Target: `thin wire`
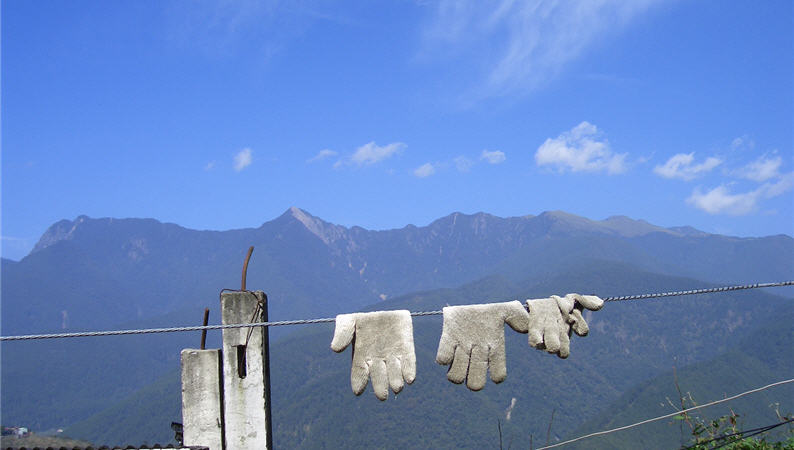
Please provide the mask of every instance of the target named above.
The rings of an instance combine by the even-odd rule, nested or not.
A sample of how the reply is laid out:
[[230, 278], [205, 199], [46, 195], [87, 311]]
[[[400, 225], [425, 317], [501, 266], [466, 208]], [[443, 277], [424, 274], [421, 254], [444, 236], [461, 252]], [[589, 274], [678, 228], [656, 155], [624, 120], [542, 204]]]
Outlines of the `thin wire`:
[[613, 297], [607, 297], [603, 299], [605, 302], [616, 301], [621, 301], [643, 299], [654, 298], [712, 293], [761, 288], [787, 286], [794, 285], [794, 281], [784, 281], [782, 282], [760, 283], [711, 288], [698, 289], [692, 290], [676, 291], [664, 293], [645, 294]]
[[68, 333], [46, 334], [11, 336], [0, 336], [0, 341], [9, 341], [62, 338], [107, 336], [143, 334], [148, 334], [210, 330], [237, 328], [243, 328], [267, 326], [273, 326], [294, 325], [333, 322], [336, 318], [323, 318], [321, 319], [297, 320], [266, 322], [237, 324], [197, 326], [171, 327], [163, 328], [141, 329], [78, 332]]
[[624, 430], [652, 422], [676, 416], [685, 413], [733, 400], [747, 395], [768, 389], [772, 387], [794, 382], [794, 378], [790, 379], [784, 380], [769, 384], [765, 386], [746, 391], [736, 395], [723, 399], [685, 409], [661, 416], [641, 421], [633, 424], [602, 431], [592, 433], [551, 445], [538, 448], [540, 450], [562, 446], [591, 437], [602, 435]]
[[[334, 322], [336, 318], [320, 318], [316, 319], [305, 319], [236, 324], [197, 326], [171, 327], [165, 328], [93, 331], [66, 333], [42, 334], [11, 336], [0, 336], [0, 342], [5, 341], [34, 340], [64, 338], [105, 336], [181, 332], [235, 328], [266, 327], [313, 324]], [[675, 291], [668, 292], [611, 297], [602, 298], [605, 302], [634, 300], [713, 293], [762, 288], [789, 286], [794, 285], [794, 280], [777, 282], [761, 283], [689, 290]], [[411, 312], [411, 316], [419, 316], [442, 315], [442, 310], [430, 311]], [[224, 288], [220, 293], [232, 290]]]
[[736, 440], [724, 442], [714, 449], [719, 448], [723, 446], [738, 442], [745, 439], [764, 433], [778, 427], [794, 421], [794, 419], [788, 419], [777, 423], [761, 427], [741, 431], [723, 435], [704, 441], [696, 443], [683, 449], [684, 450], [690, 449], [719, 440], [724, 440], [736, 436], [740, 437]]
[[778, 424], [768, 426], [763, 429], [751, 433], [743, 436], [739, 439], [735, 441], [731, 441], [725, 442], [713, 448], [717, 449], [736, 443], [738, 443], [745, 440], [760, 434], [770, 431], [775, 428], [786, 424], [791, 422], [792, 420], [787, 421], [778, 423]]

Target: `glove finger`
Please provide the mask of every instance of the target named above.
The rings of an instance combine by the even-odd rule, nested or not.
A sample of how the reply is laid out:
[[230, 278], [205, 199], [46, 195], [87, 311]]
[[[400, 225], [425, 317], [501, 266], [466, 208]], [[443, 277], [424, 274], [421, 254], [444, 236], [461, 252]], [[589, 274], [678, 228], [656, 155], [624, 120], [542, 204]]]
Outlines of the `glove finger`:
[[572, 313], [573, 320], [572, 327], [573, 331], [580, 336], [585, 336], [589, 333], [589, 329], [588, 325], [582, 315], [580, 310], [575, 309]]
[[488, 351], [487, 347], [481, 345], [473, 346], [469, 365], [467, 379], [467, 387], [473, 391], [480, 391], [485, 385], [488, 366]]
[[401, 358], [402, 375], [406, 383], [411, 384], [413, 383], [416, 377], [416, 357], [412, 347], [409, 353]]
[[560, 333], [559, 338], [560, 345], [559, 350], [557, 354], [560, 358], [564, 359], [568, 357], [570, 353], [570, 339], [567, 331], [565, 331]]
[[529, 310], [528, 317], [528, 341], [530, 346], [537, 349], [544, 349], [545, 347], [543, 343], [543, 327], [541, 319], [543, 315], [543, 299], [526, 299], [526, 305]]
[[544, 349], [542, 330], [538, 327], [530, 327], [528, 334], [529, 345], [534, 348], [539, 349]]
[[334, 335], [331, 344], [331, 349], [336, 352], [341, 352], [351, 343], [355, 332], [355, 319], [354, 314], [342, 314], [336, 316]]
[[373, 360], [370, 366], [370, 374], [372, 381], [373, 390], [377, 398], [382, 401], [386, 400], [388, 397], [388, 380], [386, 362], [381, 359]]
[[576, 302], [585, 308], [595, 311], [599, 310], [604, 306], [604, 301], [600, 297], [592, 295], [577, 295]]
[[402, 376], [407, 383], [410, 384], [415, 380], [416, 372], [416, 360], [413, 336], [413, 329], [411, 316], [409, 311], [404, 311], [404, 318], [403, 320], [405, 324], [403, 331], [403, 335], [404, 345], [401, 352], [396, 353], [401, 364]]
[[469, 365], [470, 356], [468, 350], [463, 348], [462, 346], [457, 346], [454, 351], [454, 356], [450, 367], [447, 374], [448, 380], [454, 383], [459, 384], [463, 382], [466, 378]]
[[506, 361], [506, 352], [504, 342], [490, 348], [488, 357], [490, 374], [491, 379], [495, 383], [500, 383], [505, 380], [507, 376]]
[[369, 373], [369, 369], [365, 361], [356, 361], [354, 358], [351, 371], [351, 383], [352, 389], [355, 395], [360, 395], [365, 389], [368, 383]]
[[576, 298], [581, 297], [579, 294], [568, 294], [564, 297], [560, 297], [555, 295], [550, 296], [554, 298], [560, 310], [564, 314], [569, 313], [574, 307]]
[[394, 393], [397, 394], [403, 389], [404, 385], [401, 363], [399, 359], [395, 356], [391, 356], [387, 359], [386, 364], [389, 386]]
[[442, 331], [442, 336], [439, 343], [439, 346], [436, 357], [436, 363], [443, 365], [447, 365], [452, 362], [454, 357], [455, 347], [452, 340], [448, 336], [447, 334]]
[[552, 332], [551, 330], [547, 329], [544, 334], [544, 340], [546, 351], [550, 353], [557, 353], [560, 349], [560, 342], [558, 333]]
[[518, 300], [505, 303], [506, 314], [505, 321], [512, 329], [518, 332], [525, 333], [528, 331], [529, 315], [526, 309]]

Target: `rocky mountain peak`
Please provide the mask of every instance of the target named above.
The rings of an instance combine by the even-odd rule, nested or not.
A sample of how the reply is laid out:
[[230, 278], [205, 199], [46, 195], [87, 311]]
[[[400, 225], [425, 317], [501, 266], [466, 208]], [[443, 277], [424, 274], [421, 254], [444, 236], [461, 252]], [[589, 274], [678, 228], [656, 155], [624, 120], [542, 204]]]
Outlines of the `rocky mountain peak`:
[[345, 227], [329, 223], [322, 220], [299, 208], [292, 206], [282, 216], [296, 221], [302, 224], [306, 229], [319, 238], [326, 244], [330, 244], [338, 240], [344, 236], [347, 230]]
[[57, 222], [49, 227], [41, 237], [31, 252], [31, 254], [44, 249], [60, 241], [69, 240], [73, 239], [75, 232], [80, 225], [90, 219], [86, 215], [79, 216], [73, 221], [65, 219]]

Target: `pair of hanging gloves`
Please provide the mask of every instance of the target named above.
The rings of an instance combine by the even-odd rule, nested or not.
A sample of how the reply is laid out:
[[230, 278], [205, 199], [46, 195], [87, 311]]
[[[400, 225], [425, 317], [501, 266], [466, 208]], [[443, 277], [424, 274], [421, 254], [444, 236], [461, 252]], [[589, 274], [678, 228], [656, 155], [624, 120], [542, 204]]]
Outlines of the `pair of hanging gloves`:
[[[570, 338], [572, 331], [581, 336], [587, 335], [589, 329], [581, 313], [583, 309], [600, 310], [604, 302], [597, 296], [569, 294], [564, 297], [557, 296], [526, 301], [527, 309], [517, 300], [511, 302], [447, 307], [443, 308], [443, 328], [436, 359], [440, 365], [450, 365], [446, 378], [458, 385], [465, 380], [469, 390], [478, 391], [486, 385], [486, 373], [490, 370], [492, 382], [501, 383], [507, 377], [504, 323], [520, 333], [528, 333], [530, 346], [567, 358], [570, 353]], [[352, 356], [351, 383], [354, 394], [361, 395], [371, 377], [376, 398], [386, 401], [389, 387], [396, 394], [402, 390], [405, 383], [411, 384], [415, 380], [416, 366], [411, 316], [407, 310], [338, 315], [331, 349], [339, 353], [352, 343], [354, 347]]]
[[562, 358], [567, 358], [570, 353], [570, 338], [572, 331], [581, 336], [587, 336], [589, 329], [582, 315], [582, 309], [600, 310], [604, 302], [597, 296], [569, 294], [564, 297], [554, 296], [542, 299], [531, 299], [526, 301], [527, 309], [518, 301], [490, 304], [443, 307], [443, 331], [436, 358], [437, 363], [450, 366], [446, 377], [452, 382], [459, 384], [465, 381], [469, 389], [477, 391], [483, 388], [486, 382], [486, 371], [489, 370], [492, 381], [499, 384], [507, 377], [504, 323], [508, 324], [513, 330], [528, 334], [529, 345], [537, 349], [543, 349]]

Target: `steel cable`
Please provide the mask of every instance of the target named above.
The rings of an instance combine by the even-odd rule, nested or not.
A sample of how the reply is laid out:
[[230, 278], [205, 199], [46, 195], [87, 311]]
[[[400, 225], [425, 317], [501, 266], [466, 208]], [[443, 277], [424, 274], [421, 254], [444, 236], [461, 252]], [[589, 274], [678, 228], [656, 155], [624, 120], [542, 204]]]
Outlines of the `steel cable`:
[[[0, 342], [6, 341], [34, 340], [68, 338], [127, 335], [181, 332], [238, 328], [268, 327], [313, 324], [334, 322], [336, 318], [319, 318], [315, 319], [305, 319], [236, 324], [197, 326], [189, 326], [158, 328], [77, 332], [67, 333], [38, 334], [9, 336], [0, 336]], [[656, 298], [726, 292], [751, 289], [778, 287], [794, 285], [794, 280], [777, 282], [760, 283], [688, 290], [673, 291], [669, 292], [608, 297], [602, 298], [606, 302], [637, 300]], [[442, 310], [430, 311], [411, 312], [411, 316], [421, 316], [442, 315]]]
[[759, 392], [777, 386], [794, 382], [794, 378], [783, 380], [737, 394], [730, 397], [685, 409], [668, 414], [645, 420], [628, 425], [592, 433], [551, 445], [540, 447], [536, 450], [540, 450], [562, 446], [588, 438], [607, 434], [632, 428], [637, 426], [664, 419], [674, 417], [678, 415], [729, 401], [754, 393]]

